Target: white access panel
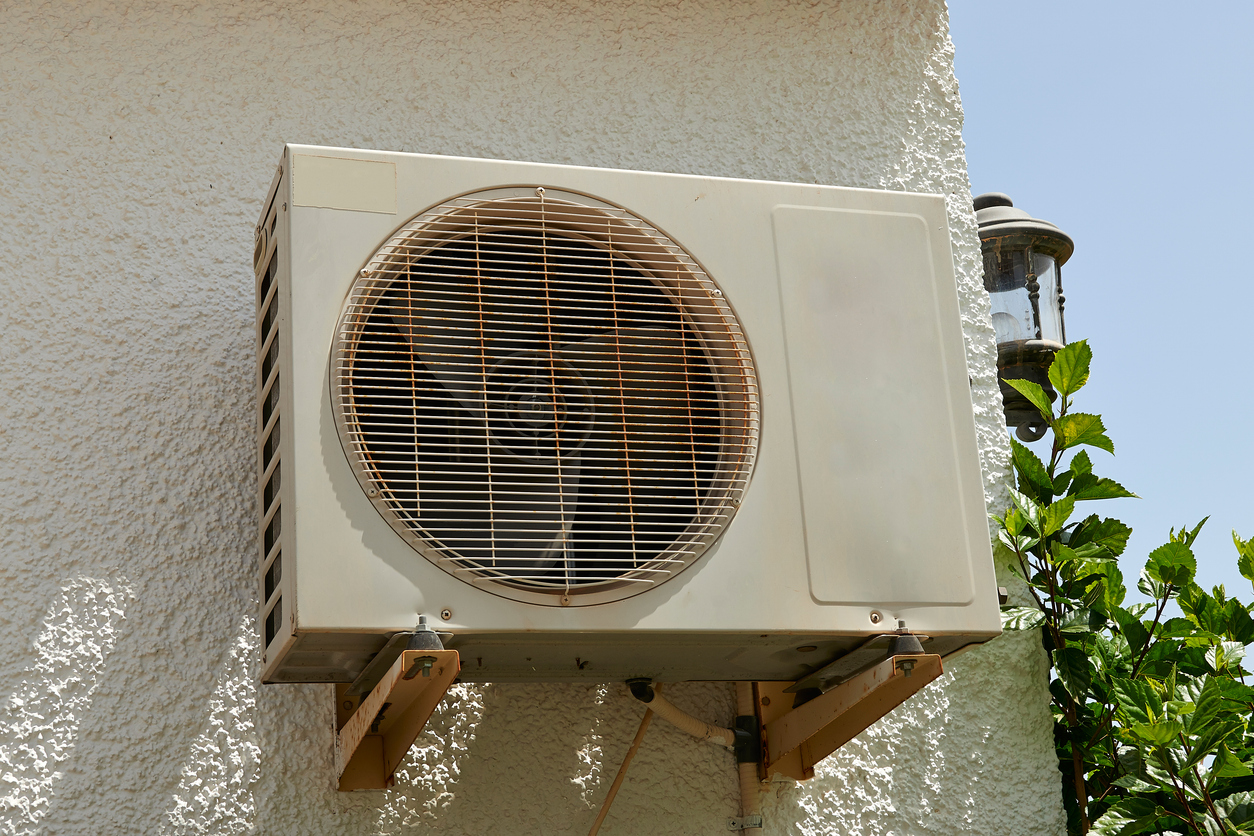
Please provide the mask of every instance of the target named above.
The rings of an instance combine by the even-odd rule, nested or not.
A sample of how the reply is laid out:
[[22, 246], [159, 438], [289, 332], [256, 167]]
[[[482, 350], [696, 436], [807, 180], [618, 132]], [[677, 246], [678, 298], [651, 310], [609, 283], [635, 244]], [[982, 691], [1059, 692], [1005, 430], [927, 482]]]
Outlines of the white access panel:
[[823, 603], [865, 604], [908, 601], [920, 605], [959, 605], [971, 602], [975, 593], [970, 554], [980, 553], [970, 534], [986, 532], [976, 459], [974, 426], [962, 361], [964, 348], [954, 291], [947, 268], [948, 246], [938, 254], [931, 233], [945, 234], [945, 227], [916, 214], [780, 205], [773, 212], [799, 474], [802, 488], [810, 590]]

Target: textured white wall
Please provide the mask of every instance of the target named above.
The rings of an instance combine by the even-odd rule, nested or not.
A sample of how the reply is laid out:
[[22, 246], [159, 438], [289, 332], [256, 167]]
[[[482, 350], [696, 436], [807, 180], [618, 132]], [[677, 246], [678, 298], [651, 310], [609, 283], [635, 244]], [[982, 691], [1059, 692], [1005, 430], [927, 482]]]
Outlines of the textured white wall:
[[[988, 492], [999, 503], [1006, 451], [960, 131], [962, 118], [942, 2], [655, 0], [372, 0], [368, 2], [8, 2], [0, 5], [0, 440], [0, 831], [7, 833], [586, 833], [642, 712], [617, 686], [462, 686], [434, 719], [392, 792], [343, 795], [332, 790], [329, 686], [256, 686], [251, 232], [283, 141], [380, 148], [935, 192], [948, 196]], [[813, 782], [775, 786], [765, 802], [768, 834], [1059, 833], [1061, 818], [1039, 648], [1027, 637], [1005, 637], [950, 664], [946, 677], [826, 762]], [[603, 833], [717, 833], [738, 805], [731, 756], [654, 724]], [[709, 720], [729, 721], [733, 701], [724, 684], [685, 684], [670, 690], [674, 701]]]

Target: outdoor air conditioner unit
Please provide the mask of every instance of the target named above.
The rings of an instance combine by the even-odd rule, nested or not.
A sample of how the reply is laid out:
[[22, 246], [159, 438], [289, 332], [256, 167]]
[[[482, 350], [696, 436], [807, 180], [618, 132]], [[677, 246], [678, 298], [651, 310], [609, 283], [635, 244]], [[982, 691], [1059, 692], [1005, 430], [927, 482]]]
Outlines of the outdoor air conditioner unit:
[[936, 195], [289, 145], [271, 187], [257, 236], [260, 615], [267, 682], [350, 682], [425, 615], [460, 654], [463, 680], [797, 680], [905, 621], [930, 653], [949, 654], [999, 633], [999, 614], [944, 200]]

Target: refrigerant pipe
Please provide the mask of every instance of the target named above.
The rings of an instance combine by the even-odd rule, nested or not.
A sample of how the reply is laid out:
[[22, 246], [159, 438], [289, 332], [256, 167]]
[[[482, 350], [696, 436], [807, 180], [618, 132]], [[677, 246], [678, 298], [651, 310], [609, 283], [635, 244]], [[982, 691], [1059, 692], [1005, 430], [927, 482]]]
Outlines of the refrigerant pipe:
[[683, 711], [655, 692], [648, 680], [629, 680], [627, 684], [636, 699], [646, 704], [652, 712], [693, 736], [711, 743], [733, 749], [735, 745], [735, 732], [731, 729], [716, 726], [705, 722]]
[[[628, 680], [628, 685], [634, 697], [647, 705], [649, 710], [693, 736], [737, 752], [737, 764], [741, 801], [741, 828], [761, 828], [761, 802], [757, 760], [760, 755], [751, 751], [742, 759], [742, 751], [757, 748], [752, 742], [737, 748], [736, 731], [707, 723], [681, 710], [657, 693], [648, 680]], [[756, 719], [752, 682], [735, 682], [738, 717]], [[747, 740], [752, 741], [755, 736], [748, 736]]]

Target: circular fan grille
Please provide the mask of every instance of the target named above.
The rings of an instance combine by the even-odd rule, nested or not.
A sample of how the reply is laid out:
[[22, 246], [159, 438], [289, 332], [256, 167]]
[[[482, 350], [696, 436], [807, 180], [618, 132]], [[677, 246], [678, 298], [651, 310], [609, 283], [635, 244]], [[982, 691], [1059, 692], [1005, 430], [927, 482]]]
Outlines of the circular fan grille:
[[330, 388], [342, 441], [360, 482], [386, 520], [419, 552], [446, 570], [504, 596], [546, 604], [586, 604], [626, 597], [667, 579], [694, 561], [729, 521], [749, 476], [756, 447], [758, 416], [756, 377], [741, 329], [720, 291], [688, 255], [664, 235], [625, 210], [582, 195], [530, 187], [483, 192], [452, 200], [415, 218], [382, 247], [354, 282], [336, 334]]

